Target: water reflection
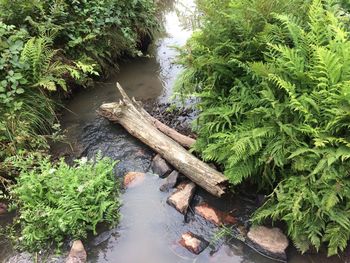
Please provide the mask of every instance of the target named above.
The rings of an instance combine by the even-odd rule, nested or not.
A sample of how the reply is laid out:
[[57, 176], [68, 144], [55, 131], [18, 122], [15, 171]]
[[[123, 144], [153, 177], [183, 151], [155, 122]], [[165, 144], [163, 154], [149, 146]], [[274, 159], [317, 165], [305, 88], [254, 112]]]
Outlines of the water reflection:
[[168, 8], [165, 8], [166, 12], [164, 12], [164, 32], [156, 42], [155, 47], [152, 52], [155, 55], [160, 67], [159, 77], [164, 88], [162, 96], [160, 98], [160, 102], [167, 102], [172, 94], [174, 83], [181, 70], [180, 66], [175, 64], [174, 62], [178, 54], [178, 52], [175, 47], [180, 47], [186, 44], [192, 33], [195, 25], [194, 21], [195, 21], [196, 6], [193, 0], [186, 1], [182, 0], [183, 1], [170, 1]]
[[[145, 181], [142, 184], [127, 190], [123, 195], [123, 206], [121, 210], [123, 217], [118, 229], [118, 235], [112, 235], [98, 246], [92, 246], [89, 254], [91, 262], [102, 263], [106, 262], [145, 263], [184, 263], [195, 262], [202, 263], [206, 262], [237, 263], [271, 263], [271, 261], [254, 252], [239, 241], [235, 240], [225, 245], [215, 253], [211, 253], [213, 247], [210, 247], [197, 257], [178, 245], [178, 241], [183, 233], [190, 231], [199, 234], [207, 240], [212, 241], [218, 229], [197, 216], [186, 223], [184, 217], [166, 203], [168, 194], [159, 191], [159, 187], [162, 182], [156, 175], [148, 174]], [[90, 242], [96, 244], [95, 239]], [[98, 235], [97, 240], [101, 239]]]

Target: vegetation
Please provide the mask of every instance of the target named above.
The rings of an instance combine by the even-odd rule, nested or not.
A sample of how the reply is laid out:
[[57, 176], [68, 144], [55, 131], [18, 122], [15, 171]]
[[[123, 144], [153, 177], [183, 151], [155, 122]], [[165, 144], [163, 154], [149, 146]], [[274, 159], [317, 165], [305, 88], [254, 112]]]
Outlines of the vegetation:
[[62, 160], [56, 164], [51, 163], [49, 157], [42, 157], [38, 155], [32, 155], [25, 158], [17, 156], [12, 161], [21, 172], [17, 184], [11, 191], [14, 204], [20, 213], [15, 226], [19, 227], [21, 238], [14, 234], [14, 241], [21, 248], [31, 251], [36, 251], [48, 247], [50, 243], [60, 247], [66, 238], [85, 239], [89, 231], [95, 233], [97, 224], [102, 223], [113, 225], [117, 223], [119, 218], [118, 210], [120, 205], [118, 199], [119, 187], [114, 177], [114, 162], [107, 158], [97, 158], [96, 163], [82, 159], [77, 161], [75, 167], [70, 167]]
[[79, 162], [75, 167], [70, 167], [63, 162], [51, 164], [47, 156], [48, 140], [60, 138], [60, 126], [55, 114], [61, 94], [69, 92], [74, 85], [86, 86], [90, 78], [107, 72], [107, 67], [116, 68], [120, 56], [141, 56], [142, 39], [150, 36], [157, 28], [154, 0], [79, 0], [75, 1], [63, 0], [0, 0], [0, 200], [4, 198], [3, 188], [8, 188], [13, 181], [18, 181], [17, 185], [11, 187], [10, 196], [17, 205], [19, 214], [18, 223], [21, 233], [20, 246], [32, 251], [42, 248], [51, 241], [60, 247], [65, 237], [84, 238], [89, 230], [95, 232], [97, 223], [103, 222], [112, 223], [118, 218], [117, 210], [119, 203], [115, 200], [118, 192], [114, 180], [112, 170], [115, 163], [103, 158], [95, 164]]
[[119, 1], [115, 0], [82, 0], [78, 1], [58, 0], [53, 1], [49, 0], [30, 0], [22, 1], [0, 0], [0, 10], [3, 10], [1, 17], [5, 23], [26, 28], [30, 33], [31, 36], [37, 36], [47, 32], [54, 35], [54, 47], [62, 49], [66, 57], [76, 63], [87, 63], [94, 61], [102, 65], [107, 61], [114, 64], [113, 58], [117, 58], [120, 54], [125, 53], [133, 54], [138, 53], [137, 47], [139, 42], [144, 35], [151, 35], [156, 26], [155, 13], [155, 7], [153, 1], [149, 0], [139, 0], [131, 1], [123, 0]]
[[350, 101], [349, 93], [350, 69], [350, 45], [346, 17], [338, 2], [330, 0], [294, 1], [270, 0], [266, 1], [230, 0], [201, 0], [200, 7], [204, 13], [201, 30], [195, 33], [182, 54], [182, 63], [187, 67], [178, 83], [178, 91], [183, 95], [195, 95], [200, 99], [196, 105], [200, 112], [195, 128], [200, 135], [195, 148], [208, 160], [213, 160], [225, 166], [225, 173], [234, 186], [247, 180], [256, 183], [260, 190], [270, 194], [265, 204], [254, 214], [253, 222], [260, 223], [269, 218], [285, 222], [290, 236], [302, 253], [313, 247], [319, 249], [323, 243], [328, 246], [328, 254], [333, 255], [345, 249], [350, 238], [350, 190], [349, 167], [350, 148], [349, 131]]
[[114, 0], [72, 1], [58, 0], [54, 1], [38, 0], [15, 1], [0, 0], [0, 160], [10, 155], [14, 155], [19, 149], [34, 149], [47, 146], [47, 137], [41, 134], [48, 134], [56, 121], [54, 116], [55, 104], [52, 100], [52, 92], [59, 90], [66, 92], [73, 83], [84, 85], [89, 77], [96, 75], [108, 64], [116, 65], [116, 58], [123, 54], [134, 55], [139, 55], [138, 48], [143, 37], [151, 34], [156, 29], [155, 8], [152, 0], [120, 1]]
[[54, 104], [47, 94], [48, 91], [55, 90], [60, 86], [66, 89], [66, 84], [63, 78], [73, 67], [64, 64], [59, 60], [55, 60], [55, 52], [50, 48], [52, 43], [49, 38], [44, 37], [34, 38], [29, 38], [28, 32], [22, 29], [18, 29], [14, 26], [8, 26], [0, 21], [0, 51], [1, 55], [0, 62], [0, 74], [1, 78], [0, 87], [0, 158], [16, 154], [19, 149], [30, 148], [35, 148], [42, 145], [45, 145], [46, 141], [44, 137], [37, 134], [49, 134], [48, 130], [55, 121]]

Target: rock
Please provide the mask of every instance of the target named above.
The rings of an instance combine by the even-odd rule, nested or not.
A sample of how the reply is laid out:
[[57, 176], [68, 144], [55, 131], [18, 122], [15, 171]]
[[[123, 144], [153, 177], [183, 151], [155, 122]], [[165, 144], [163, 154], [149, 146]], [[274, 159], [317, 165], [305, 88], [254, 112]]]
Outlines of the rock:
[[195, 207], [195, 209], [196, 213], [203, 217], [205, 219], [218, 226], [230, 224], [234, 224], [237, 222], [236, 218], [231, 215], [228, 213], [221, 211], [218, 210], [210, 206], [206, 203], [203, 203]]
[[186, 214], [188, 208], [191, 200], [194, 194], [196, 187], [196, 185], [192, 182], [186, 182], [179, 185], [177, 190], [168, 198], [167, 203], [171, 205], [182, 214]]
[[145, 178], [145, 174], [144, 173], [136, 172], [130, 172], [126, 174], [124, 178], [124, 187], [127, 188], [135, 187], [136, 186], [143, 182]]
[[88, 243], [90, 243], [94, 246], [98, 246], [110, 239], [113, 234], [115, 233], [116, 229], [110, 229], [112, 230], [105, 231], [101, 233], [100, 233], [92, 239], [93, 240]]
[[262, 226], [252, 227], [247, 234], [248, 238], [248, 242], [252, 243], [251, 245], [260, 252], [266, 255], [275, 259], [282, 260], [287, 260], [286, 252], [285, 251], [289, 245], [288, 239], [282, 232], [279, 228], [269, 228]]
[[[12, 256], [6, 260], [6, 263], [30, 263], [37, 262], [39, 261], [35, 261], [34, 257], [28, 252], [22, 252]], [[3, 262], [5, 262], [4, 260]]]
[[161, 184], [160, 191], [165, 192], [169, 191], [172, 188], [174, 188], [178, 180], [179, 174], [175, 169], [174, 171], [170, 173], [170, 175], [166, 178], [164, 183], [162, 185]]
[[66, 261], [66, 263], [85, 263], [87, 260], [87, 254], [84, 248], [83, 243], [79, 240], [75, 240], [77, 241], [74, 241], [70, 252]]
[[172, 169], [164, 159], [158, 154], [153, 158], [152, 162], [151, 167], [154, 173], [158, 175], [162, 178], [164, 178], [168, 176], [172, 170]]
[[7, 211], [8, 208], [6, 204], [2, 203], [0, 203], [0, 216], [5, 214], [8, 213], [8, 209]]
[[188, 233], [183, 234], [181, 239], [179, 242], [181, 246], [182, 246], [191, 252], [198, 255], [199, 254], [206, 248], [208, 247], [209, 243], [209, 242], [198, 236], [190, 232], [186, 232]]

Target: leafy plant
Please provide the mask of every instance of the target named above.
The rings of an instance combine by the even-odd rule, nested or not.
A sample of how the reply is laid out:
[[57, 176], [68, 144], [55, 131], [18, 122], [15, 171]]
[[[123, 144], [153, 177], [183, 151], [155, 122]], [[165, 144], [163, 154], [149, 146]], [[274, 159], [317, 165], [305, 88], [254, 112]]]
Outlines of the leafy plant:
[[[280, 182], [267, 203], [256, 213], [255, 221], [269, 217], [286, 221], [288, 228], [288, 233], [302, 252], [314, 245], [318, 250], [323, 242], [328, 244], [329, 255], [334, 255], [345, 249], [350, 238], [350, 218], [349, 214], [350, 188], [349, 168], [350, 144], [348, 136], [350, 109], [349, 84], [350, 78], [350, 43], [348, 33], [326, 1], [314, 0], [309, 10], [309, 22], [307, 26], [295, 23], [296, 19], [288, 15], [277, 16], [283, 26], [289, 33], [293, 43], [292, 47], [285, 45], [270, 45], [271, 51], [266, 64], [252, 64], [252, 70], [257, 72], [257, 76], [262, 78], [261, 84], [263, 97], [260, 109], [254, 110], [253, 117], [256, 121], [255, 126], [249, 132], [259, 129], [268, 128], [270, 135], [261, 138], [261, 147], [257, 153], [258, 160], [269, 160], [268, 169], [277, 171], [284, 180]], [[259, 115], [262, 121], [258, 121]]]
[[57, 0], [53, 1], [49, 0], [39, 1], [30, 0], [22, 1], [18, 1], [0, 0], [0, 10], [4, 10], [0, 15], [6, 23], [13, 24], [17, 26], [26, 26], [30, 32], [32, 36], [42, 35], [47, 32], [55, 32], [54, 47], [59, 48], [63, 50], [67, 58], [74, 61], [92, 60], [103, 66], [107, 63], [113, 65], [117, 64], [112, 60], [123, 54], [138, 55], [138, 46], [143, 37], [151, 34], [157, 27], [155, 12], [155, 3], [151, 0], [122, 1], [112, 0], [83, 0], [77, 1]]
[[39, 87], [45, 90], [52, 91], [57, 91], [58, 86], [62, 88], [67, 92], [66, 80], [62, 77], [66, 74], [73, 70], [71, 66], [64, 64], [56, 58], [56, 61], [54, 60], [57, 53], [58, 52], [51, 49], [52, 41], [51, 37], [43, 37], [37, 38], [35, 37], [28, 40], [24, 46], [22, 51], [20, 60], [25, 66], [23, 73], [26, 77], [28, 81], [28, 84], [34, 87]]
[[0, 21], [0, 80], [0, 102], [2, 106], [0, 110], [5, 106], [10, 106], [13, 102], [16, 94], [20, 94], [24, 93], [24, 89], [20, 87], [21, 83], [23, 85], [27, 83], [26, 77], [22, 75], [21, 71], [23, 70], [24, 66], [20, 61], [20, 55], [23, 49], [24, 44], [28, 36], [27, 30], [22, 29], [18, 30], [15, 26], [7, 25]]
[[327, 244], [329, 256], [345, 249], [350, 238], [349, 191], [350, 146], [349, 141], [349, 69], [350, 44], [347, 30], [340, 15], [342, 11], [336, 1], [327, 0], [299, 1], [201, 1], [204, 14], [203, 29], [195, 34], [186, 47], [181, 60], [187, 68], [178, 84], [179, 93], [195, 95], [200, 99], [196, 106], [201, 111], [195, 127], [200, 136], [195, 147], [208, 160], [213, 160], [224, 165], [226, 175], [232, 184], [237, 185], [246, 180], [254, 181], [261, 190], [267, 193], [273, 191], [265, 205], [259, 209], [253, 218], [256, 223], [269, 218], [286, 222], [289, 236], [303, 253], [311, 247], [320, 248], [321, 244]]
[[32, 0], [18, 1], [0, 0], [0, 161], [7, 156], [14, 155], [19, 149], [30, 149], [47, 148], [47, 134], [51, 133], [51, 128], [57, 121], [55, 117], [55, 110], [57, 103], [52, 100], [52, 92], [61, 88], [66, 92], [72, 84], [85, 85], [89, 77], [98, 75], [106, 64], [116, 65], [116, 59], [123, 54], [138, 55], [140, 43], [143, 37], [151, 34], [157, 27], [155, 16], [155, 3], [151, 0], [122, 1], [110, 0], [82, 0], [76, 1], [54, 0]]
[[[13, 175], [10, 168], [5, 164], [23, 152], [27, 153], [49, 149], [48, 138], [56, 140], [60, 129], [55, 113], [58, 103], [53, 97], [53, 93], [59, 90], [68, 91], [72, 85], [85, 86], [91, 76], [98, 76], [107, 64], [117, 66], [117, 60], [122, 55], [139, 56], [143, 38], [150, 36], [157, 27], [154, 0], [119, 1], [115, 0], [80, 0], [76, 1], [52, 0], [0, 0], [0, 196], [2, 196], [2, 190], [12, 183]], [[91, 221], [80, 218], [80, 223], [86, 224], [79, 233], [75, 225], [70, 233], [60, 220], [52, 223], [60, 223], [60, 229], [55, 231], [52, 224], [41, 233], [38, 226], [28, 224], [31, 215], [38, 216], [40, 214], [32, 214], [26, 210], [31, 205], [24, 202], [25, 193], [18, 192], [18, 203], [25, 207], [24, 220], [20, 221], [23, 235], [23, 246], [29, 248], [31, 243], [35, 249], [43, 245], [46, 240], [57, 234], [56, 242], [60, 243], [66, 234], [77, 236], [86, 234], [86, 228], [93, 229], [97, 220], [101, 221], [103, 217], [91, 217]], [[27, 172], [22, 170], [28, 180], [34, 179], [36, 173], [46, 173], [43, 166]], [[58, 169], [63, 172], [74, 173], [62, 163], [58, 166], [53, 164], [51, 169]], [[101, 208], [105, 213], [103, 219], [108, 221], [112, 215], [107, 207]], [[27, 181], [23, 181], [18, 191], [27, 191]], [[43, 165], [50, 166], [48, 159], [36, 160]], [[96, 167], [101, 170], [104, 164], [108, 169], [106, 162], [102, 160]], [[62, 218], [73, 223], [78, 223], [71, 218]], [[82, 171], [84, 167], [91, 167], [82, 165], [75, 169]], [[38, 224], [45, 223], [38, 219]]]
[[114, 177], [114, 167], [116, 163], [107, 158], [96, 157], [96, 161], [89, 161], [85, 158], [77, 161], [75, 166], [70, 167], [62, 160], [56, 164], [52, 164], [48, 158], [36, 154], [28, 156], [24, 159], [20, 156], [15, 157], [11, 160], [14, 166], [21, 170], [17, 185], [13, 186], [10, 192], [19, 214], [16, 224], [19, 227], [21, 238], [14, 237], [18, 246], [33, 252], [44, 248], [51, 244], [60, 247], [66, 238], [82, 239], [87, 237], [88, 232], [96, 233], [96, 226], [101, 223], [106, 223], [113, 226], [118, 222], [119, 216], [118, 210], [120, 205], [118, 198], [119, 188]]
[[66, 83], [64, 77], [70, 75], [72, 71], [79, 70], [78, 67], [70, 66], [58, 60], [56, 53], [50, 46], [50, 39], [46, 37], [29, 38], [27, 31], [10, 26], [0, 22], [0, 75], [1, 79], [0, 84], [0, 160], [6, 156], [15, 154], [20, 149], [32, 149], [40, 147], [45, 147], [47, 145], [46, 138], [41, 134], [50, 134], [51, 128], [56, 121], [54, 109], [56, 104], [49, 97], [48, 91], [56, 90], [59, 87], [66, 88]]

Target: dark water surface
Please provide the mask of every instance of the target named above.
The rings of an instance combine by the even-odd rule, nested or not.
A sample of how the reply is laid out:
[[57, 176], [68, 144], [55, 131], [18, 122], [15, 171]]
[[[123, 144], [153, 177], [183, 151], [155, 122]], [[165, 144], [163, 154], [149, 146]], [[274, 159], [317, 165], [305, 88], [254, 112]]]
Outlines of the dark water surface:
[[[122, 219], [117, 228], [110, 230], [101, 230], [99, 236], [90, 238], [86, 244], [89, 262], [100, 263], [191, 263], [205, 263], [209, 262], [226, 263], [266, 263], [275, 262], [262, 256], [238, 240], [217, 239], [219, 229], [192, 213], [186, 218], [165, 202], [170, 193], [163, 193], [158, 190], [163, 181], [149, 170], [151, 160], [154, 154], [150, 149], [131, 136], [119, 125], [112, 124], [97, 115], [96, 111], [102, 103], [116, 101], [118, 97], [114, 82], [119, 81], [129, 95], [135, 97], [140, 100], [157, 99], [161, 102], [167, 102], [172, 94], [172, 88], [175, 79], [181, 69], [173, 63], [177, 53], [171, 46], [178, 45], [183, 45], [190, 36], [193, 30], [192, 26], [195, 22], [195, 6], [192, 0], [181, 0], [177, 1], [164, 1], [163, 20], [166, 33], [160, 35], [152, 50], [153, 57], [147, 58], [139, 58], [124, 62], [120, 64], [120, 71], [112, 76], [106, 82], [97, 82], [94, 88], [85, 90], [79, 93], [66, 105], [67, 109], [64, 113], [61, 120], [63, 128], [67, 130], [67, 136], [70, 144], [56, 144], [53, 148], [53, 153], [91, 157], [100, 151], [105, 155], [119, 161], [116, 173], [119, 178], [129, 171], [148, 172], [145, 181], [141, 184], [124, 192], [122, 196], [123, 205], [121, 209]], [[227, 202], [217, 200], [198, 190], [194, 202], [205, 201], [229, 211], [234, 208], [238, 217], [244, 221], [255, 208], [250, 202], [237, 199], [231, 199]], [[185, 231], [190, 231], [203, 237], [211, 243], [210, 247], [198, 256], [192, 254], [178, 245], [178, 240]], [[9, 244], [0, 241], [0, 262], [35, 262], [35, 259], [26, 253], [14, 255]], [[326, 262], [342, 262], [339, 258], [329, 259], [318, 255], [306, 256], [300, 256], [295, 251], [289, 250], [289, 262], [297, 263]], [[64, 262], [64, 256], [52, 257], [46, 260], [40, 259], [39, 262]]]

